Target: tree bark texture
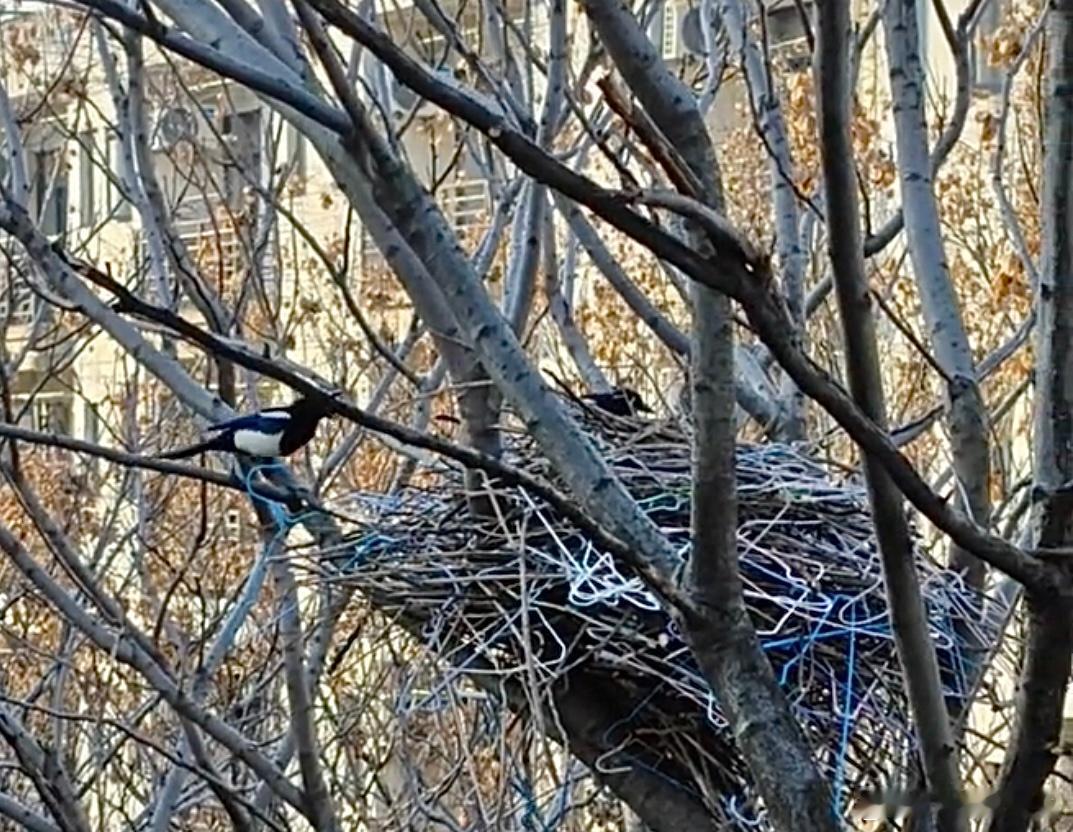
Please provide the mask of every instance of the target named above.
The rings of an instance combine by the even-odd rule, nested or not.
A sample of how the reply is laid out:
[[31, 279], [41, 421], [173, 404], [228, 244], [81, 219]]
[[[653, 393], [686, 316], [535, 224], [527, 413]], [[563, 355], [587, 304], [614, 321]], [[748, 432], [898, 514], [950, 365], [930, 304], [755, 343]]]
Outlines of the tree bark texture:
[[[1036, 488], [1045, 496], [1036, 514], [1038, 545], [1046, 547], [1069, 546], [1073, 538], [1073, 502], [1052, 492], [1073, 479], [1073, 202], [1073, 1], [1051, 2], [1047, 36], [1048, 69], [1044, 116], [1044, 168], [1042, 184], [1043, 240], [1038, 290], [1035, 302], [1037, 315], [1034, 420], [1034, 456]], [[1026, 593], [1029, 631], [1025, 660], [1019, 681], [1017, 719], [1011, 746], [1005, 759], [990, 827], [991, 832], [1021, 832], [1027, 828], [1055, 762], [1073, 651], [1073, 610], [1068, 597], [1030, 591]]]
[[[894, 101], [894, 123], [903, 215], [912, 265], [935, 360], [944, 373], [953, 466], [961, 487], [967, 513], [985, 527], [990, 517], [989, 483], [990, 469], [987, 415], [959, 302], [946, 259], [928, 149], [925, 109], [924, 73], [919, 49], [918, 4], [913, 0], [889, 0], [883, 10], [890, 80]], [[951, 566], [966, 573], [968, 581], [975, 587], [982, 587], [986, 571], [983, 563], [956, 545], [951, 550]]]
[[[828, 227], [828, 246], [845, 342], [846, 370], [851, 393], [862, 410], [881, 427], [886, 427], [886, 412], [869, 285], [865, 271], [852, 138], [852, 94], [849, 58], [853, 41], [849, 0], [827, 0], [818, 4], [816, 71], [817, 102]], [[912, 710], [929, 790], [943, 808], [941, 829], [960, 829], [960, 787], [953, 736], [941, 688], [939, 670], [912, 557], [912, 544], [901, 493], [885, 469], [867, 455], [864, 466], [877, 537], [884, 569], [891, 622]]]
[[[744, 604], [736, 543], [737, 517], [735, 451], [736, 436], [734, 339], [731, 300], [726, 294], [696, 283], [693, 288], [693, 336], [690, 355], [694, 430], [693, 449], [692, 552], [685, 580], [696, 612], [685, 621], [686, 636], [732, 730], [776, 827], [787, 830], [835, 830], [838, 826], [826, 781], [819, 773], [810, 748], [771, 669]], [[724, 204], [715, 151], [692, 92], [668, 70], [631, 11], [618, 0], [583, 0], [582, 6], [621, 75], [655, 125], [688, 166], [700, 188], [698, 199], [719, 213]], [[689, 243], [699, 252], [710, 253], [711, 244], [700, 227], [690, 227]]]

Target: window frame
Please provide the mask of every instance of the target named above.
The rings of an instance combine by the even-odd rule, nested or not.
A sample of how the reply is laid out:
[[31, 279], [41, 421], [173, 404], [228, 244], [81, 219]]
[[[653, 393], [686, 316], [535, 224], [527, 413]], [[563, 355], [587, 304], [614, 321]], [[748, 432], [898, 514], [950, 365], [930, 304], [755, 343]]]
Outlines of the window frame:
[[50, 145], [30, 149], [29, 154], [30, 160], [30, 201], [39, 231], [51, 240], [65, 236], [68, 230], [68, 214], [70, 207], [70, 172], [64, 156], [65, 152], [63, 145]]
[[[72, 392], [59, 390], [39, 390], [33, 393], [12, 395], [11, 400], [12, 409], [15, 414], [21, 414], [18, 420], [18, 425], [43, 433], [74, 438], [75, 434], [75, 397]], [[42, 424], [42, 408], [55, 407], [58, 403], [65, 411], [64, 417], [66, 422], [66, 429], [56, 430], [51, 429], [48, 424]]]

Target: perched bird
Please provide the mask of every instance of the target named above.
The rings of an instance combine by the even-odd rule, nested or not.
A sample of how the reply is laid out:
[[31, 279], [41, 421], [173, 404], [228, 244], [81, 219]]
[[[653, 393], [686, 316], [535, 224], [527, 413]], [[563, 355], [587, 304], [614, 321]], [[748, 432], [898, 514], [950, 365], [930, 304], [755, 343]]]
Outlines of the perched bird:
[[320, 421], [329, 414], [324, 400], [303, 397], [285, 407], [267, 409], [210, 426], [207, 432], [213, 435], [202, 443], [164, 453], [156, 457], [162, 459], [184, 459], [209, 451], [240, 453], [260, 458], [289, 456], [307, 444], [313, 437]]
[[640, 413], [651, 413], [652, 411], [637, 391], [627, 387], [617, 387], [605, 393], [586, 394], [583, 398], [598, 408], [613, 415], [622, 416], [635, 416]]

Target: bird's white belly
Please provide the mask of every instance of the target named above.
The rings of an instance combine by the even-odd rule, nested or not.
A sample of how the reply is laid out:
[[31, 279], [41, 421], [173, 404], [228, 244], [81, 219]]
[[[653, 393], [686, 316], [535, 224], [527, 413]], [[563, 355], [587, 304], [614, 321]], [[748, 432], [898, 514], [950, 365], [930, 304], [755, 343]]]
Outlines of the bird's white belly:
[[235, 432], [233, 439], [236, 449], [252, 456], [269, 457], [278, 456], [280, 452], [280, 444], [284, 430], [269, 434], [257, 431], [241, 429]]

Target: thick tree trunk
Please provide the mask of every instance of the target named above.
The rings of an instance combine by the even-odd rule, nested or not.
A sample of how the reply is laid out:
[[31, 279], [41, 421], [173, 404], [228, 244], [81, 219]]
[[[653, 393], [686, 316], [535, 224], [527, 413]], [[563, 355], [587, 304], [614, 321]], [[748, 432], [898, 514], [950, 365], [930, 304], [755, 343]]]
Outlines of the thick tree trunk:
[[[1053, 495], [1055, 489], [1073, 480], [1073, 204], [1073, 1], [1059, 0], [1051, 4], [1047, 48], [1050, 58], [1045, 106], [1044, 169], [1042, 183], [1043, 248], [1037, 298], [1034, 457], [1036, 486], [1045, 498], [1037, 513], [1038, 542], [1041, 547], [1068, 547], [1073, 540], [1073, 502]], [[1029, 618], [1029, 636], [1019, 686], [1016, 729], [1003, 769], [990, 828], [991, 832], [1022, 832], [1027, 828], [1054, 765], [1073, 653], [1073, 609], [1069, 598], [1029, 591], [1026, 596]]]
[[[929, 158], [925, 115], [924, 74], [919, 50], [918, 5], [914, 0], [890, 0], [883, 9], [890, 80], [894, 102], [894, 124], [905, 228], [909, 244], [909, 252], [934, 355], [946, 378], [946, 393], [953, 465], [964, 497], [966, 513], [986, 528], [990, 515], [989, 483], [990, 469], [987, 414], [960, 308], [946, 259]], [[982, 587], [986, 572], [984, 563], [955, 545], [951, 552], [951, 566], [965, 573], [972, 586]]]
[[[696, 613], [685, 622], [687, 639], [728, 721], [776, 828], [788, 831], [833, 830], [839, 828], [827, 784], [816, 767], [813, 755], [763, 652], [744, 603], [736, 543], [737, 521], [735, 461], [735, 364], [732, 307], [727, 295], [697, 284], [693, 288], [693, 337], [690, 350], [692, 407], [694, 427], [692, 514], [692, 551], [686, 580]], [[693, 94], [667, 69], [631, 12], [617, 0], [583, 0], [582, 4], [607, 51], [649, 117], [689, 168], [700, 188], [699, 199], [721, 213], [723, 198], [716, 156]], [[704, 230], [691, 227], [688, 239], [697, 251], [712, 251]]]
[[[846, 371], [852, 395], [863, 411], [882, 427], [886, 425], [885, 401], [867, 277], [865, 273], [851, 130], [852, 116], [849, 57], [852, 41], [850, 3], [846, 0], [827, 0], [818, 4], [816, 82], [828, 228], [828, 246], [845, 341]], [[917, 575], [911, 555], [912, 545], [901, 494], [888, 473], [873, 457], [866, 457], [864, 466], [889, 599], [891, 621], [913, 713], [931, 797], [943, 805], [941, 829], [959, 829], [960, 787], [952, 732], [941, 690], [938, 664], [929, 633]]]

